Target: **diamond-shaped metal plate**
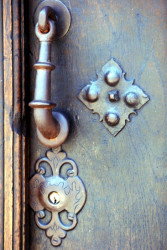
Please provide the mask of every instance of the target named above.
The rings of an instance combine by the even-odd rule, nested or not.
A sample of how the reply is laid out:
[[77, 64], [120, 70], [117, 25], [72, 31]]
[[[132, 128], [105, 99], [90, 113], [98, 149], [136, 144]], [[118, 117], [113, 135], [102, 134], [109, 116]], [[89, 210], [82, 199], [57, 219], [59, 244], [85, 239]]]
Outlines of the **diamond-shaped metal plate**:
[[79, 95], [79, 100], [85, 104], [87, 108], [93, 111], [93, 113], [98, 113], [100, 117], [100, 121], [102, 121], [104, 125], [109, 131], [112, 135], [116, 136], [123, 128], [126, 124], [126, 121], [130, 121], [130, 114], [137, 114], [136, 110], [138, 110], [145, 104], [149, 101], [149, 97], [138, 85], [134, 84], [134, 80], [128, 82], [125, 78], [125, 74], [119, 65], [112, 58], [108, 63], [103, 66], [102, 71], [98, 75], [97, 81], [92, 82], [83, 88]]

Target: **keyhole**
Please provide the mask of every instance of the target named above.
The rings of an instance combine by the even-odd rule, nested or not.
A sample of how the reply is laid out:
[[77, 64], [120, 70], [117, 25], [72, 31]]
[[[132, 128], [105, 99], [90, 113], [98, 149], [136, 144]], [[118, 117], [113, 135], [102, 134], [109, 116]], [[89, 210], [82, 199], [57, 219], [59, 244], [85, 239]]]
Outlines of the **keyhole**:
[[49, 201], [53, 204], [55, 205], [59, 204], [60, 200], [59, 194], [58, 193], [54, 191], [55, 192], [51, 192], [48, 197], [49, 197]]

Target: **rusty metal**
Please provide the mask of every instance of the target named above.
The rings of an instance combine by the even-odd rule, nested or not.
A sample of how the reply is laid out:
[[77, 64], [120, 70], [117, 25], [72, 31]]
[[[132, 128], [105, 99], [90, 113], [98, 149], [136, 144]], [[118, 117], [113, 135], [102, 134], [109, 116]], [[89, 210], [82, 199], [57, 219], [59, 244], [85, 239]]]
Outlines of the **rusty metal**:
[[41, 32], [41, 27], [38, 22], [36, 25], [35, 32], [40, 42], [40, 47], [39, 58], [38, 62], [33, 66], [37, 71], [36, 78], [34, 100], [28, 104], [34, 109], [34, 116], [37, 128], [37, 134], [39, 139], [42, 144], [48, 147], [57, 147], [63, 143], [66, 139], [68, 135], [69, 129], [68, 123], [65, 117], [60, 113], [56, 112], [52, 112], [52, 108], [57, 105], [51, 101], [51, 72], [55, 67], [51, 62], [51, 44], [57, 32], [56, 27], [55, 21], [48, 18], [52, 12], [52, 16], [54, 11], [50, 9], [52, 8], [47, 6], [42, 8], [41, 12], [39, 14], [39, 21], [41, 22], [41, 17], [45, 16], [44, 24], [40, 23], [42, 25], [42, 29], [46, 30], [46, 24], [48, 27], [49, 31], [45, 33]]
[[104, 125], [109, 131], [112, 135], [116, 136], [123, 128], [126, 124], [126, 121], [130, 121], [130, 114], [137, 114], [136, 110], [140, 109], [141, 107], [149, 101], [149, 97], [138, 85], [134, 84], [134, 80], [132, 81], [127, 81], [125, 78], [125, 74], [117, 63], [112, 59], [108, 63], [103, 66], [102, 71], [98, 75], [98, 79], [90, 84], [83, 88], [79, 95], [79, 100], [85, 104], [87, 108], [93, 111], [93, 113], [98, 113], [100, 117], [100, 121], [102, 121]]
[[[30, 183], [30, 207], [34, 210], [35, 214], [35, 219], [37, 226], [41, 229], [46, 230], [46, 234], [50, 239], [53, 246], [57, 246], [61, 244], [62, 240], [66, 235], [66, 231], [72, 230], [76, 226], [77, 222], [77, 215], [84, 205], [86, 198], [86, 193], [84, 185], [81, 180], [78, 176], [78, 169], [76, 163], [72, 160], [67, 158], [65, 152], [61, 151], [61, 147], [57, 148], [47, 152], [47, 157], [38, 160], [35, 167], [36, 174], [31, 178]], [[62, 222], [60, 218], [60, 214], [62, 211], [66, 211], [68, 220], [72, 222], [70, 225], [66, 225]], [[64, 177], [61, 176], [61, 171], [64, 165], [69, 164], [70, 168], [67, 169]], [[42, 219], [46, 219], [46, 210], [51, 213], [51, 219], [47, 221], [42, 221]], [[50, 176], [47, 172], [51, 173], [43, 166], [44, 162], [48, 164], [52, 173]]]
[[56, 29], [56, 33], [53, 39], [56, 40], [61, 38], [65, 36], [67, 33], [70, 27], [71, 21], [71, 17], [70, 13], [68, 9], [61, 1], [57, 0], [46, 0], [41, 2], [40, 2], [35, 11], [34, 18], [34, 24], [35, 26], [38, 21], [40, 29], [44, 32], [48, 30], [48, 27], [47, 20], [51, 19], [51, 20], [55, 21]]
[[39, 28], [41, 32], [46, 33], [49, 31], [49, 17], [52, 21], [53, 20], [55, 19], [56, 22], [55, 14], [54, 10], [52, 10], [54, 9], [48, 6], [44, 6], [41, 10], [39, 14], [38, 23]]

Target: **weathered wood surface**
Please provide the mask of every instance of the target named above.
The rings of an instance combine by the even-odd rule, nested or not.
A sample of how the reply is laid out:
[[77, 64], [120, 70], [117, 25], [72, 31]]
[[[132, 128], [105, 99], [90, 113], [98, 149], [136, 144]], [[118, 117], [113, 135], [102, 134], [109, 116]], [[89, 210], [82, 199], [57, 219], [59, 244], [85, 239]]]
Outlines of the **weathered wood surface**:
[[[2, 42], [3, 40], [2, 35], [0, 37], [0, 66], [1, 64], [0, 71], [0, 191], [0, 214], [0, 249], [3, 249], [3, 221], [4, 216], [3, 211], [3, 197], [4, 181], [3, 176], [4, 152], [4, 131], [3, 133], [4, 127], [4, 121], [3, 123], [4, 117], [4, 109], [3, 111], [4, 103], [4, 94], [3, 75], [3, 66], [2, 68], [3, 62], [3, 51]], [[2, 34], [3, 28], [3, 24], [1, 21], [0, 26], [0, 35], [1, 33]], [[3, 8], [2, 7], [2, 2], [0, 2], [0, 11], [2, 17]]]
[[0, 249], [24, 249], [25, 245], [25, 208], [27, 201], [25, 197], [25, 136], [23, 123], [25, 114], [24, 101], [25, 103], [24, 70], [24, 23], [23, 2], [18, 0], [13, 1], [9, 0], [3, 0], [0, 4], [0, 10], [1, 14], [0, 21], [0, 34], [1, 32], [0, 40], [0, 81], [1, 85], [0, 92], [0, 144], [0, 173], [1, 177], [0, 186], [0, 231], [1, 229], [0, 238]]
[[[66, 112], [71, 119], [71, 130], [69, 138], [63, 146], [69, 157], [73, 158], [78, 163], [80, 176], [86, 185], [87, 193], [87, 201], [85, 207], [79, 215], [79, 222], [75, 230], [68, 232], [67, 237], [58, 249], [68, 249], [79, 250], [88, 249], [92, 250], [141, 249], [151, 249], [156, 250], [167, 249], [167, 170], [166, 166], [167, 154], [167, 105], [166, 101], [167, 85], [167, 49], [166, 45], [167, 37], [167, 3], [163, 0], [118, 1], [90, 0], [81, 1], [75, 0], [63, 1], [69, 8], [72, 15], [72, 23], [70, 31], [65, 38], [55, 43], [53, 47], [52, 60], [57, 67], [52, 76], [52, 100], [57, 103], [57, 108]], [[80, 91], [91, 80], [96, 79], [96, 74], [111, 57], [115, 57], [127, 73], [127, 79], [135, 78], [137, 83], [150, 95], [150, 102], [140, 111], [138, 116], [133, 116], [132, 120], [117, 137], [113, 137], [98, 120], [98, 116], [92, 114], [77, 98]], [[33, 99], [35, 71], [32, 67], [38, 57], [38, 42], [34, 34], [33, 13], [40, 0], [29, 0], [30, 52], [31, 100]], [[45, 235], [44, 231], [38, 229], [34, 221], [34, 215], [31, 211], [30, 227], [31, 226], [30, 249], [54, 249]], [[30, 164], [31, 168], [30, 177], [34, 172], [34, 164], [37, 158], [45, 155], [46, 148], [41, 146], [37, 140], [34, 121], [32, 116], [30, 131]]]

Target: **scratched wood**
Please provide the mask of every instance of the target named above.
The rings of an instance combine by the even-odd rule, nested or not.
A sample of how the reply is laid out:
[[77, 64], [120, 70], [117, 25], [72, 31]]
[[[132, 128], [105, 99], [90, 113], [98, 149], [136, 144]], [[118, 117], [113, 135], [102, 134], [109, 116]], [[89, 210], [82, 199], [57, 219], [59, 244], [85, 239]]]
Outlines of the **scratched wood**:
[[0, 249], [25, 249], [26, 241], [25, 242], [26, 221], [25, 217], [26, 213], [25, 209], [27, 206], [27, 198], [25, 194], [26, 192], [25, 164], [28, 160], [25, 161], [26, 135], [24, 130], [25, 110], [25, 88], [24, 53], [25, 55], [24, 42], [25, 38], [24, 33], [24, 10], [23, 1], [15, 0], [17, 1], [3, 0], [0, 4], [1, 19], [0, 30], [1, 35], [0, 38], [0, 81], [1, 85], [0, 96], [0, 158], [0, 172], [1, 176], [0, 187], [0, 228], [1, 232], [0, 237]]
[[[57, 103], [56, 109], [64, 111], [70, 117], [70, 136], [63, 146], [69, 157], [75, 160], [79, 167], [79, 174], [85, 184], [87, 191], [87, 201], [79, 216], [79, 221], [75, 230], [67, 233], [67, 238], [63, 240], [62, 244], [58, 249], [79, 250], [88, 249], [92, 250], [143, 249], [156, 250], [167, 249], [167, 149], [167, 104], [166, 99], [167, 83], [167, 3], [163, 0], [118, 1], [90, 0], [81, 1], [75, 0], [63, 0], [71, 11], [72, 19], [71, 28], [67, 36], [63, 39], [54, 43], [52, 53], [52, 60], [56, 67], [52, 74], [52, 100]], [[150, 96], [150, 101], [138, 112], [138, 116], [133, 116], [131, 120], [115, 139], [99, 121], [98, 115], [93, 115], [77, 98], [80, 91], [91, 80], [96, 80], [96, 74], [111, 57], [115, 57], [127, 74], [127, 79], [136, 79], [136, 83], [144, 89]], [[33, 13], [40, 0], [29, 0], [29, 38], [30, 44], [29, 48], [30, 72], [30, 100], [33, 99], [35, 72], [32, 65], [37, 61], [39, 45], [34, 33]], [[34, 215], [30, 208], [30, 249], [54, 249], [43, 231], [38, 229], [34, 221]], [[37, 140], [33, 115], [31, 110], [30, 143], [30, 176], [34, 175], [34, 162], [40, 157], [45, 155], [46, 149]]]

